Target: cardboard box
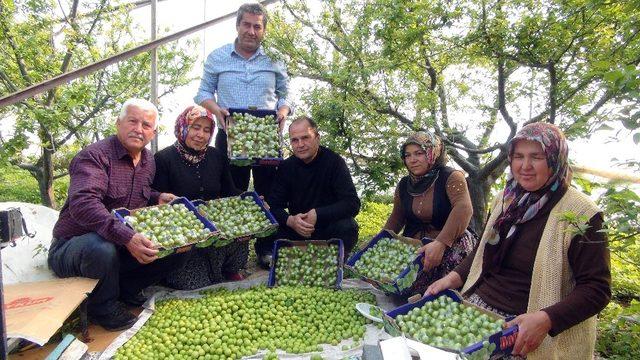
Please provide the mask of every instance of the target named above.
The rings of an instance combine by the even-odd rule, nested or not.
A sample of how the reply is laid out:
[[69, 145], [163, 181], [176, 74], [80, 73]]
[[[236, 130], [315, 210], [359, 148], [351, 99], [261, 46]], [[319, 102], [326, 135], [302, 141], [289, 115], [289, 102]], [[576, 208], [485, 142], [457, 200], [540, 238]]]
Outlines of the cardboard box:
[[374, 279], [369, 278], [359, 273], [355, 268], [355, 264], [362, 256], [366, 252], [373, 247], [383, 238], [393, 238], [397, 240], [414, 246], [419, 247], [432, 241], [426, 237], [420, 241], [412, 238], [401, 236], [390, 230], [384, 229], [379, 233], [363, 248], [351, 256], [345, 264], [345, 269], [350, 273], [369, 283], [388, 294], [405, 295], [409, 292], [411, 287], [416, 280], [423, 268], [423, 254], [417, 255], [415, 259], [402, 270], [395, 278], [386, 280]]
[[269, 276], [267, 286], [272, 287], [278, 285], [277, 276], [277, 267], [279, 254], [281, 249], [287, 247], [298, 247], [305, 250], [310, 243], [318, 246], [338, 246], [336, 265], [336, 280], [333, 286], [337, 289], [341, 288], [343, 278], [344, 248], [342, 239], [318, 240], [295, 241], [283, 239], [278, 239], [274, 244], [272, 256], [272, 264], [270, 268]]
[[[461, 295], [457, 292], [452, 290], [446, 290], [436, 295], [425, 296], [413, 303], [409, 303], [385, 313], [383, 317], [385, 330], [392, 336], [405, 336], [410, 339], [417, 340], [403, 334], [395, 320], [398, 315], [405, 315], [412, 309], [418, 307], [422, 307], [425, 303], [433, 301], [443, 296], [451, 298], [455, 301], [474, 308], [486, 315], [495, 320], [505, 320], [505, 318], [499, 315], [477, 306], [463, 299]], [[492, 353], [491, 357], [510, 354], [513, 349], [518, 331], [518, 327], [514, 326], [490, 335], [490, 336], [484, 340], [493, 343], [496, 347]], [[482, 341], [467, 346], [462, 349], [443, 349], [451, 352], [465, 354], [471, 354], [483, 348]]]
[[98, 280], [78, 277], [58, 279], [39, 282], [4, 285], [5, 311], [8, 337], [25, 339], [41, 346], [47, 343], [63, 324], [68, 317], [87, 297], [97, 284]]
[[[278, 157], [249, 157], [237, 154], [233, 154], [232, 150], [232, 146], [235, 141], [232, 135], [228, 135], [227, 142], [227, 152], [231, 164], [238, 166], [278, 166], [283, 159], [283, 141], [282, 134], [278, 131], [277, 137], [278, 135], [279, 146]], [[229, 108], [228, 110], [230, 115], [225, 118], [228, 129], [234, 126], [233, 113], [248, 114], [256, 117], [263, 118], [270, 115], [274, 117], [274, 121], [277, 117], [277, 112], [272, 110], [261, 110], [237, 108]]]
[[130, 223], [126, 221], [125, 217], [134, 214], [143, 209], [163, 207], [175, 204], [182, 204], [198, 218], [198, 219], [210, 232], [208, 236], [190, 242], [186, 244], [171, 248], [159, 247], [158, 257], [161, 258], [174, 253], [182, 253], [190, 250], [194, 245], [197, 247], [206, 247], [212, 245], [219, 237], [219, 232], [215, 225], [202, 216], [193, 204], [187, 199], [183, 197], [179, 197], [167, 204], [159, 205], [131, 210], [124, 208], [113, 209], [114, 216], [122, 222], [133, 229], [135, 229]]
[[[277, 229], [279, 225], [272, 213], [266, 208], [263, 201], [255, 191], [248, 191], [238, 195], [242, 199], [251, 197], [255, 203], [259, 206], [267, 220], [269, 220], [270, 225], [266, 226], [255, 232], [243, 234], [239, 236], [231, 238], [226, 237], [222, 234], [220, 234], [220, 240], [215, 242], [213, 245], [217, 247], [225, 246], [233, 241], [247, 241], [254, 237], [265, 237], [274, 233]], [[200, 215], [215, 225], [217, 219], [209, 219], [205, 213], [197, 207], [212, 202], [218, 201], [221, 199], [215, 199], [209, 201], [197, 200], [193, 201], [193, 205], [197, 208]]]

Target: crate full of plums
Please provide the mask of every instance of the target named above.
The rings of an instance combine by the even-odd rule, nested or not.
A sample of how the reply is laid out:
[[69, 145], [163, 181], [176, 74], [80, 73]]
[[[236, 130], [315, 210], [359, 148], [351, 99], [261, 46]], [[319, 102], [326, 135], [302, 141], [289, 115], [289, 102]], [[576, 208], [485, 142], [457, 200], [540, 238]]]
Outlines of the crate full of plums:
[[344, 248], [342, 239], [294, 241], [279, 238], [274, 244], [272, 255], [272, 263], [269, 275], [268, 286], [303, 286], [333, 288], [340, 289], [343, 276], [343, 266]]
[[167, 204], [159, 205], [130, 210], [123, 208], [114, 209], [113, 214], [118, 219], [153, 242], [159, 249], [158, 257], [163, 257], [173, 253], [178, 253], [190, 250], [193, 246], [200, 247], [208, 247], [218, 239], [219, 232], [215, 225], [199, 214], [197, 210], [191, 202], [185, 198], [180, 197]]
[[265, 237], [275, 232], [278, 227], [278, 223], [272, 213], [266, 208], [265, 204], [256, 192], [245, 192], [237, 196], [216, 199], [207, 201], [197, 200], [193, 202], [200, 214], [214, 224], [220, 232], [220, 239], [213, 245], [217, 247], [224, 246], [234, 241], [247, 241], [252, 238]]
[[283, 159], [283, 139], [279, 129], [276, 112], [271, 110], [256, 110], [231, 108], [228, 110], [230, 115], [226, 117], [227, 127], [227, 152], [231, 163], [238, 166], [278, 166]]
[[502, 326], [508, 319], [466, 301], [456, 291], [446, 290], [438, 294], [425, 296], [413, 303], [409, 303], [385, 313], [383, 317], [385, 330], [392, 336], [398, 336], [402, 335], [425, 344], [463, 355], [465, 359], [474, 360], [494, 358], [498, 356], [511, 354], [518, 331], [518, 326], [513, 326], [503, 330]]
[[423, 254], [418, 254], [418, 248], [432, 240], [426, 238], [419, 240], [405, 237], [388, 230], [382, 230], [363, 248], [351, 256], [345, 264], [345, 268], [349, 273], [370, 283], [375, 287], [389, 294], [406, 295], [410, 290], [423, 268]]

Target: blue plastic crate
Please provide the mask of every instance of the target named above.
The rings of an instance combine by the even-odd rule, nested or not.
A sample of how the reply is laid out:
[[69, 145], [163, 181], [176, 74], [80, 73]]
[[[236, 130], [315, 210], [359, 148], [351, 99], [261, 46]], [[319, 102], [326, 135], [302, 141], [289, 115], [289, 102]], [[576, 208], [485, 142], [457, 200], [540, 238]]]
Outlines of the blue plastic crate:
[[[219, 236], [219, 232], [215, 225], [202, 216], [193, 204], [187, 199], [183, 197], [178, 197], [169, 203], [170, 205], [177, 204], [182, 204], [195, 215], [202, 224], [211, 231], [210, 235], [206, 238], [201, 240], [192, 242], [175, 248], [166, 248], [160, 247], [158, 255], [159, 258], [175, 253], [181, 253], [190, 250], [194, 245], [197, 247], [205, 247], [209, 246], [216, 241]], [[125, 219], [125, 217], [131, 215], [132, 212], [155, 207], [165, 206], [167, 205], [156, 205], [148, 207], [131, 210], [124, 208], [113, 209], [112, 212], [117, 219], [131, 228], [133, 228]]]
[[[217, 247], [226, 245], [233, 241], [247, 241], [252, 238], [257, 237], [265, 237], [274, 233], [277, 229], [279, 225], [272, 213], [266, 208], [264, 202], [255, 191], [247, 191], [237, 196], [243, 199], [250, 196], [261, 209], [265, 216], [269, 220], [270, 224], [256, 233], [243, 234], [243, 235], [233, 238], [226, 238], [221, 235], [220, 240], [213, 245]], [[195, 200], [191, 203], [197, 208], [200, 205], [207, 203], [207, 201], [199, 200]], [[204, 217], [204, 214], [198, 210], [197, 212]], [[219, 199], [209, 200], [211, 201], [215, 201]], [[213, 220], [210, 221], [215, 224]]]
[[[382, 282], [376, 279], [371, 279], [361, 275], [354, 268], [355, 264], [363, 254], [377, 244], [380, 239], [385, 238], [397, 238], [398, 236], [393, 234], [386, 230], [382, 230], [362, 249], [357, 252], [350, 257], [345, 264], [345, 268], [352, 274], [370, 283], [375, 287], [389, 294], [403, 295], [407, 295], [420, 272], [422, 272], [424, 254], [416, 255], [415, 259], [399, 274], [395, 277], [391, 283]], [[423, 245], [429, 243], [432, 239], [424, 238], [421, 240]]]
[[342, 239], [318, 240], [311, 240], [295, 241], [283, 239], [279, 239], [274, 242], [272, 253], [272, 261], [269, 273], [268, 283], [266, 284], [270, 287], [273, 287], [277, 285], [276, 265], [278, 260], [279, 250], [284, 247], [298, 246], [299, 247], [305, 247], [309, 244], [332, 246], [338, 246], [337, 260], [336, 264], [337, 270], [336, 281], [334, 287], [340, 290], [343, 278], [344, 252], [344, 247]]
[[[451, 290], [445, 290], [435, 295], [424, 296], [414, 303], [409, 303], [384, 313], [383, 319], [386, 332], [393, 336], [399, 336], [403, 335], [395, 321], [398, 315], [405, 315], [412, 309], [418, 307], [422, 307], [425, 303], [430, 302], [442, 296], [448, 297], [457, 302], [461, 302], [468, 306], [474, 307], [487, 314], [495, 319], [503, 319], [502, 317], [463, 300], [459, 293]], [[506, 355], [511, 354], [518, 332], [518, 326], [516, 325], [493, 334], [484, 340], [494, 344], [496, 347], [490, 356], [493, 357], [499, 355]], [[460, 350], [448, 349], [444, 349], [450, 351], [465, 354], [471, 354], [483, 348], [482, 341], [473, 344], [468, 346]]]
[[[279, 147], [279, 156], [274, 158], [269, 157], [263, 158], [258, 158], [252, 157], [252, 158], [240, 156], [233, 156], [231, 149], [231, 141], [228, 141], [227, 151], [231, 164], [238, 166], [277, 166], [284, 160], [283, 155], [283, 141], [282, 134], [278, 132], [280, 146]], [[226, 118], [232, 118], [234, 113], [247, 114], [257, 117], [263, 118], [272, 114], [276, 120], [277, 116], [277, 112], [273, 110], [252, 109], [238, 108], [229, 108], [228, 110], [230, 115]]]

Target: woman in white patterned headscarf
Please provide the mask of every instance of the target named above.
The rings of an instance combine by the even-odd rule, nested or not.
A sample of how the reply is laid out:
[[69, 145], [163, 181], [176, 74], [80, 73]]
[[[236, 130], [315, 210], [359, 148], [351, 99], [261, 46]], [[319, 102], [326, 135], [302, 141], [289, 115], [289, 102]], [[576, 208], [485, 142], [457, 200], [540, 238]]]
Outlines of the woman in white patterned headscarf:
[[424, 269], [412, 287], [412, 292], [423, 292], [432, 282], [441, 278], [458, 265], [473, 249], [478, 241], [474, 234], [467, 230], [473, 211], [465, 178], [463, 173], [446, 166], [447, 159], [444, 145], [439, 137], [423, 132], [417, 132], [408, 137], [401, 147], [400, 155], [409, 174], [402, 178], [395, 191], [393, 210], [384, 228], [398, 232], [403, 231], [403, 235], [417, 239], [428, 238], [433, 240], [419, 250], [424, 253]]

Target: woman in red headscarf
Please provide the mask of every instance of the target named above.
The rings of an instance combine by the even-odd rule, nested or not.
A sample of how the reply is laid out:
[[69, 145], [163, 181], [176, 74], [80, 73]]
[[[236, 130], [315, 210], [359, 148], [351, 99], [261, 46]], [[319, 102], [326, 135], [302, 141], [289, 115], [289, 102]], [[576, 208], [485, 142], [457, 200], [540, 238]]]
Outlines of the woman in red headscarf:
[[[177, 139], [175, 143], [155, 154], [156, 170], [153, 188], [162, 192], [167, 192], [193, 200], [197, 199], [208, 200], [237, 195], [241, 192], [235, 188], [230, 174], [228, 161], [221, 151], [209, 146], [214, 130], [214, 118], [211, 112], [200, 106], [196, 105], [187, 107], [176, 120], [174, 133]], [[193, 249], [191, 258], [183, 269], [169, 275], [166, 280], [166, 284], [176, 289], [195, 289], [226, 280], [239, 280], [243, 277], [238, 273], [246, 264], [248, 256], [248, 242], [240, 243], [235, 242], [220, 248]]]

